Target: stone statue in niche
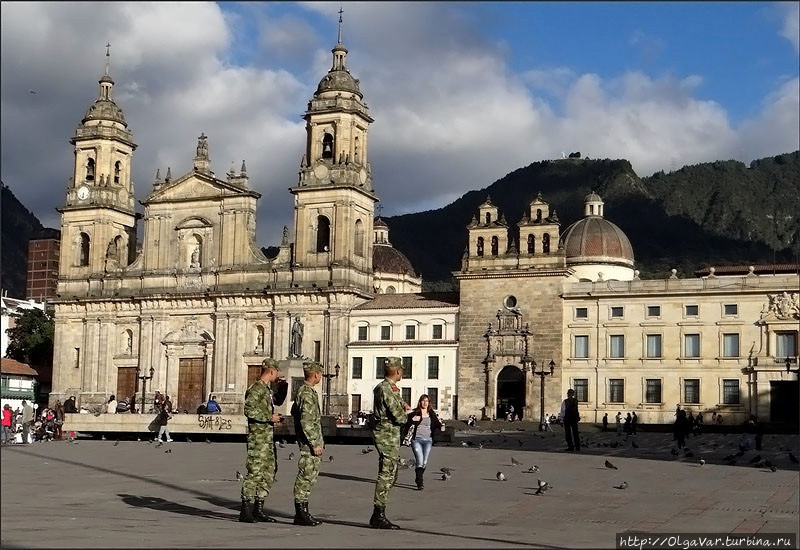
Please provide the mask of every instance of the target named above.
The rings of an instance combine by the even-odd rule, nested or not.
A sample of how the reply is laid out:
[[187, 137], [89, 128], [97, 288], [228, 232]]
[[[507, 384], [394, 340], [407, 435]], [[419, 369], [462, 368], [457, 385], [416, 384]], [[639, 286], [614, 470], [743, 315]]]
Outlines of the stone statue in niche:
[[302, 357], [302, 343], [304, 328], [303, 324], [300, 321], [299, 317], [296, 317], [291, 327], [290, 346], [290, 357]]
[[255, 349], [256, 353], [263, 353], [264, 347], [264, 333], [262, 328], [257, 326], [257, 340]]
[[193, 250], [191, 254], [190, 261], [190, 268], [194, 269], [198, 269], [201, 267], [200, 262], [200, 248], [198, 244]]
[[132, 343], [133, 338], [132, 333], [133, 332], [127, 331], [125, 333], [125, 342], [124, 355], [131, 355], [132, 351], [132, 347], [133, 341]]

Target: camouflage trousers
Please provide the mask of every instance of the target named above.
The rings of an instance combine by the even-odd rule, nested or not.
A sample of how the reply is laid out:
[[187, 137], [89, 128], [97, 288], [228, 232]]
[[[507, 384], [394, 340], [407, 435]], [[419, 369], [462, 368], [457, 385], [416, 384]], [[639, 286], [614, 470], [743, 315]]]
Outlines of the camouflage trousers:
[[298, 471], [294, 486], [293, 494], [295, 502], [308, 502], [311, 492], [317, 481], [320, 469], [321, 458], [313, 455], [309, 449], [306, 447], [301, 450], [298, 462]]
[[381, 508], [385, 508], [388, 500], [389, 491], [396, 481], [398, 474], [398, 464], [400, 445], [399, 430], [395, 437], [383, 437], [379, 437], [377, 433], [375, 439], [375, 444], [379, 454], [379, 467], [374, 496], [374, 506]]
[[242, 499], [251, 501], [256, 498], [261, 499], [266, 498], [274, 482], [277, 463], [275, 453], [273, 434], [273, 427], [266, 424], [250, 424], [247, 439], [247, 460], [246, 465], [247, 473], [244, 479], [241, 492]]

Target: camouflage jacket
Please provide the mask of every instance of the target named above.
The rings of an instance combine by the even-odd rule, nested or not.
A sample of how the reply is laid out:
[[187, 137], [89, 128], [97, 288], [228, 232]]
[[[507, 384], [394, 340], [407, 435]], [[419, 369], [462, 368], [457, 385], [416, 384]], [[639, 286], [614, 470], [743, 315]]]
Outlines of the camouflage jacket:
[[244, 413], [248, 420], [254, 422], [262, 424], [272, 424], [272, 417], [274, 410], [272, 397], [272, 393], [269, 386], [260, 379], [250, 386], [246, 392], [244, 408]]
[[406, 416], [399, 388], [393, 382], [388, 379], [384, 379], [381, 383], [376, 386], [373, 391], [373, 412], [375, 423], [374, 431], [396, 431], [399, 436], [400, 427], [404, 425], [406, 421]]
[[298, 390], [295, 399], [295, 403], [293, 408], [295, 428], [298, 444], [302, 446], [306, 445], [313, 451], [313, 447], [322, 447], [324, 443], [321, 424], [321, 414], [318, 395], [315, 389], [310, 385], [303, 383]]

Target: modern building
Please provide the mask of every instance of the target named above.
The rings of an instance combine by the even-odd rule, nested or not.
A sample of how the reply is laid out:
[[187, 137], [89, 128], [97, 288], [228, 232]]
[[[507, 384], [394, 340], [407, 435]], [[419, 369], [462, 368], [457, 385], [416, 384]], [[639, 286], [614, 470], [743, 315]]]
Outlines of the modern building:
[[27, 269], [26, 294], [27, 299], [42, 302], [55, 297], [56, 293], [59, 269], [60, 237], [58, 231], [52, 230], [45, 236], [29, 240], [28, 248]]

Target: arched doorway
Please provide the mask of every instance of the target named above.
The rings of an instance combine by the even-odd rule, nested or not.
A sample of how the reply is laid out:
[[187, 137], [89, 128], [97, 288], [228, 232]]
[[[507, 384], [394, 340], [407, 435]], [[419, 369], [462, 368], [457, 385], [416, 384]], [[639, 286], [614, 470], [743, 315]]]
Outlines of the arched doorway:
[[512, 405], [517, 419], [522, 419], [523, 412], [525, 405], [525, 376], [521, 369], [513, 365], [507, 365], [498, 373], [497, 384], [497, 407], [496, 416], [498, 419], [505, 418], [508, 405]]

